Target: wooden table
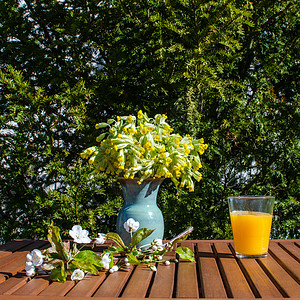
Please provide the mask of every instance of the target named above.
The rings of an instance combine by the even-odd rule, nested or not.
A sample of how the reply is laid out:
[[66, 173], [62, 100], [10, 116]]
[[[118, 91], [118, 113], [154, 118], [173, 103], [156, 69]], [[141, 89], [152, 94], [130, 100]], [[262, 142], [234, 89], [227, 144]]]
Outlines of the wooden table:
[[[112, 274], [102, 273], [98, 276], [89, 275], [77, 283], [70, 281], [64, 283], [50, 282], [47, 276], [38, 276], [30, 280], [26, 276], [24, 270], [27, 253], [33, 249], [37, 248], [41, 249], [49, 246], [48, 241], [16, 240], [0, 246], [0, 300], [34, 300], [43, 299], [48, 300], [71, 299], [102, 299], [111, 300], [117, 297], [133, 299], [152, 298], [164, 299], [171, 298], [195, 299], [200, 298], [274, 298], [287, 298], [300, 299], [300, 240], [271, 240], [268, 257], [261, 259], [238, 259], [233, 255], [234, 243], [229, 240], [203, 240], [184, 241], [180, 245], [188, 247], [194, 251], [197, 263], [182, 260], [176, 264], [158, 266], [156, 273], [143, 266], [132, 267], [125, 271], [120, 271]], [[168, 257], [175, 257], [175, 253], [170, 253]]]

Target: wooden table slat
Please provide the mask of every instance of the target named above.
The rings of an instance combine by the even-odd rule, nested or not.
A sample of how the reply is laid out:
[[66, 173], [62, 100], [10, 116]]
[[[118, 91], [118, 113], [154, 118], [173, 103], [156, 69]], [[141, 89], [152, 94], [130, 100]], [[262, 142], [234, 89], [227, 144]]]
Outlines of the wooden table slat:
[[49, 285], [50, 281], [48, 276], [46, 277], [38, 277], [28, 281], [27, 284], [22, 286], [13, 293], [13, 295], [20, 295], [33, 296], [37, 295]]
[[286, 243], [280, 242], [278, 244], [289, 253], [293, 256], [292, 257], [300, 263], [300, 249], [291, 239], [289, 243], [285, 242]]
[[150, 283], [153, 275], [153, 271], [151, 271], [148, 267], [141, 265], [137, 266], [136, 266], [135, 270], [134, 270], [132, 275], [130, 278], [125, 290], [124, 291], [121, 296], [123, 297], [130, 298], [139, 298], [137, 297], [143, 298], [145, 297], [149, 288]]
[[[254, 290], [257, 294], [256, 296], [260, 298], [283, 298], [283, 296], [270, 279], [255, 259], [240, 259], [238, 261], [241, 267], [244, 271], [245, 272], [248, 279], [248, 281], [251, 286], [252, 290]], [[233, 248], [233, 242], [230, 242], [230, 244]]]
[[27, 253], [35, 248], [41, 248], [44, 246], [48, 245], [48, 243], [44, 241], [38, 241], [34, 243], [29, 243], [24, 245], [21, 249], [14, 252], [8, 252], [8, 255], [2, 255], [2, 257], [0, 257], [0, 269], [5, 266], [8, 265], [21, 257], [26, 257]]
[[233, 255], [228, 245], [229, 244], [215, 242], [214, 245], [221, 265], [224, 272], [223, 276], [225, 276], [223, 279], [225, 283], [225, 287], [229, 296], [235, 298], [254, 298], [254, 295], [236, 260], [235, 260]]
[[129, 268], [115, 272], [109, 275], [101, 285], [98, 290], [97, 290], [93, 296], [96, 297], [118, 297], [123, 289], [125, 285], [133, 270], [133, 266], [130, 266]]
[[0, 251], [6, 252], [4, 251], [13, 252], [14, 252], [23, 248], [31, 244], [35, 244], [36, 240], [13, 240], [5, 244], [1, 245], [0, 246]]
[[7, 280], [1, 284], [0, 289], [0, 294], [3, 295], [10, 295], [13, 293], [28, 282], [29, 278], [25, 275], [21, 277], [12, 277]]
[[211, 244], [205, 243], [197, 243], [198, 260], [200, 279], [201, 277], [201, 289], [202, 297], [209, 298], [227, 298], [226, 290], [225, 290], [221, 275], [218, 267], [217, 262], [212, 249]]
[[[300, 266], [299, 262], [292, 257], [287, 255], [286, 251], [283, 250], [277, 243], [271, 242], [270, 243], [269, 248], [269, 252], [273, 255], [283, 268], [296, 280], [299, 285], [300, 283]], [[300, 253], [300, 248], [299, 251]]]
[[[199, 296], [198, 280], [197, 275], [197, 271], [196, 264], [192, 262], [186, 261], [182, 259], [180, 259], [180, 261], [178, 265], [177, 284], [176, 291], [176, 297], [179, 298], [198, 298]], [[194, 247], [192, 242], [186, 241], [185, 240], [184, 246], [189, 248], [193, 251], [194, 251]]]
[[[101, 272], [99, 276], [87, 275], [82, 281], [74, 282], [69, 280], [64, 283], [50, 282], [48, 276], [38, 275], [30, 281], [24, 271], [27, 253], [35, 248], [42, 249], [49, 246], [48, 241], [22, 240], [16, 240], [0, 246], [0, 300], [61, 300], [67, 297], [71, 300], [79, 299], [111, 300], [118, 298], [138, 299], [151, 298], [158, 300], [169, 298], [191, 299], [206, 298], [214, 299], [235, 298], [251, 299], [256, 298], [269, 299], [289, 298], [293, 300], [300, 300], [300, 240], [271, 240], [268, 257], [260, 259], [237, 259], [233, 253], [234, 243], [230, 240], [189, 240], [180, 242], [178, 246], [188, 247], [195, 253], [196, 263], [181, 259], [177, 264], [172, 263], [168, 266], [161, 264], [157, 264], [157, 271], [153, 272], [145, 266], [131, 266], [126, 270], [113, 273]], [[174, 251], [166, 255], [164, 259], [173, 258], [177, 256]], [[96, 250], [103, 251], [107, 245], [98, 246]]]
[[107, 275], [103, 272], [100, 273], [100, 274], [96, 276], [91, 274], [86, 275], [84, 279], [78, 282], [70, 292], [66, 294], [66, 297], [90, 297], [92, 296], [103, 281]]
[[258, 260], [259, 263], [269, 275], [271, 279], [273, 279], [274, 285], [275, 283], [278, 287], [286, 297], [300, 297], [300, 285], [281, 267], [271, 255], [268, 255], [267, 257], [259, 259]]
[[[175, 263], [171, 263], [171, 264], [167, 266], [163, 264], [159, 264], [154, 279], [149, 296], [149, 298], [160, 298], [158, 297], [167, 298], [172, 298], [174, 287], [174, 283], [176, 268]], [[168, 260], [176, 258], [175, 252], [173, 250], [172, 252], [165, 255], [163, 259]]]
[[39, 292], [39, 296], [63, 296], [65, 295], [74, 287], [75, 283], [74, 281], [67, 281], [63, 283], [59, 282], [53, 282], [48, 286], [40, 293]]

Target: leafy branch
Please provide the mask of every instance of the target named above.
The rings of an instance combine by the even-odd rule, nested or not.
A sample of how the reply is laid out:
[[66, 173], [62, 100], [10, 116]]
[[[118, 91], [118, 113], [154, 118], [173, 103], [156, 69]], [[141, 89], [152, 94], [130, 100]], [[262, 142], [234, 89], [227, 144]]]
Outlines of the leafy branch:
[[[62, 242], [59, 227], [51, 225], [49, 229], [48, 237], [51, 247], [42, 252], [36, 249], [27, 255], [27, 260], [25, 269], [28, 276], [34, 276], [38, 270], [42, 269], [45, 272], [49, 273], [51, 281], [65, 282], [70, 275], [71, 280], [82, 280], [87, 272], [97, 276], [100, 271], [108, 271], [112, 273], [124, 267], [143, 264], [147, 265], [151, 270], [156, 271], [155, 263], [165, 263], [167, 266], [171, 262], [177, 262], [177, 259], [167, 260], [163, 260], [163, 255], [174, 247], [177, 242], [184, 240], [193, 229], [192, 227], [182, 233], [167, 243], [163, 244], [161, 240], [155, 240], [145, 249], [138, 245], [151, 234], [154, 230], [143, 228], [136, 231], [132, 236], [130, 245], [126, 246], [121, 237], [116, 233], [99, 234], [99, 238], [89, 239], [87, 230], [82, 230], [81, 226], [75, 225], [70, 233], [74, 240], [72, 248], [70, 242]], [[77, 243], [91, 243], [93, 248], [95, 244], [102, 244], [107, 240], [111, 240], [118, 245], [109, 247], [100, 255], [91, 250], [83, 250], [77, 248]], [[175, 252], [182, 258], [194, 261], [194, 254], [188, 247], [178, 247]], [[114, 254], [118, 256], [118, 262], [114, 265], [113, 258]]]

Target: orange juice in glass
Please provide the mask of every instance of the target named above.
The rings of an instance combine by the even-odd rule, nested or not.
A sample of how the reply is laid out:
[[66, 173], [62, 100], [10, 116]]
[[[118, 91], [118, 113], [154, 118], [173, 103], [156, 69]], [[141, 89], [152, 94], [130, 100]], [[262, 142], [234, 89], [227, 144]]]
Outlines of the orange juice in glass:
[[267, 256], [272, 220], [274, 201], [274, 197], [268, 196], [234, 196], [228, 197], [228, 201], [235, 248], [236, 256], [240, 258], [259, 258]]

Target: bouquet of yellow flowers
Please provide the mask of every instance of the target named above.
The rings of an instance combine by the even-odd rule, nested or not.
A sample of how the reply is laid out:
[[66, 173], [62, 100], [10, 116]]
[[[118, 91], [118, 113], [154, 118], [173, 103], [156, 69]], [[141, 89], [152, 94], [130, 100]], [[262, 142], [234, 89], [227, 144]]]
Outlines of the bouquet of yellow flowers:
[[158, 114], [152, 119], [140, 110], [136, 117], [131, 115], [127, 116], [119, 116], [115, 119], [110, 119], [105, 123], [96, 124], [96, 129], [108, 128], [107, 131], [99, 135], [96, 140], [100, 145], [87, 148], [81, 155], [82, 158], [89, 159], [89, 163], [94, 166], [96, 172], [105, 172], [109, 174], [131, 179], [138, 178], [140, 183], [147, 178], [170, 178], [176, 186], [185, 187], [194, 192], [194, 184], [193, 179], [200, 182], [202, 175], [199, 171], [202, 166], [200, 157], [208, 147], [204, 142], [203, 138], [199, 139], [195, 139], [188, 135], [182, 137], [181, 135], [173, 133], [173, 130], [166, 121], [167, 116], [163, 114]]

